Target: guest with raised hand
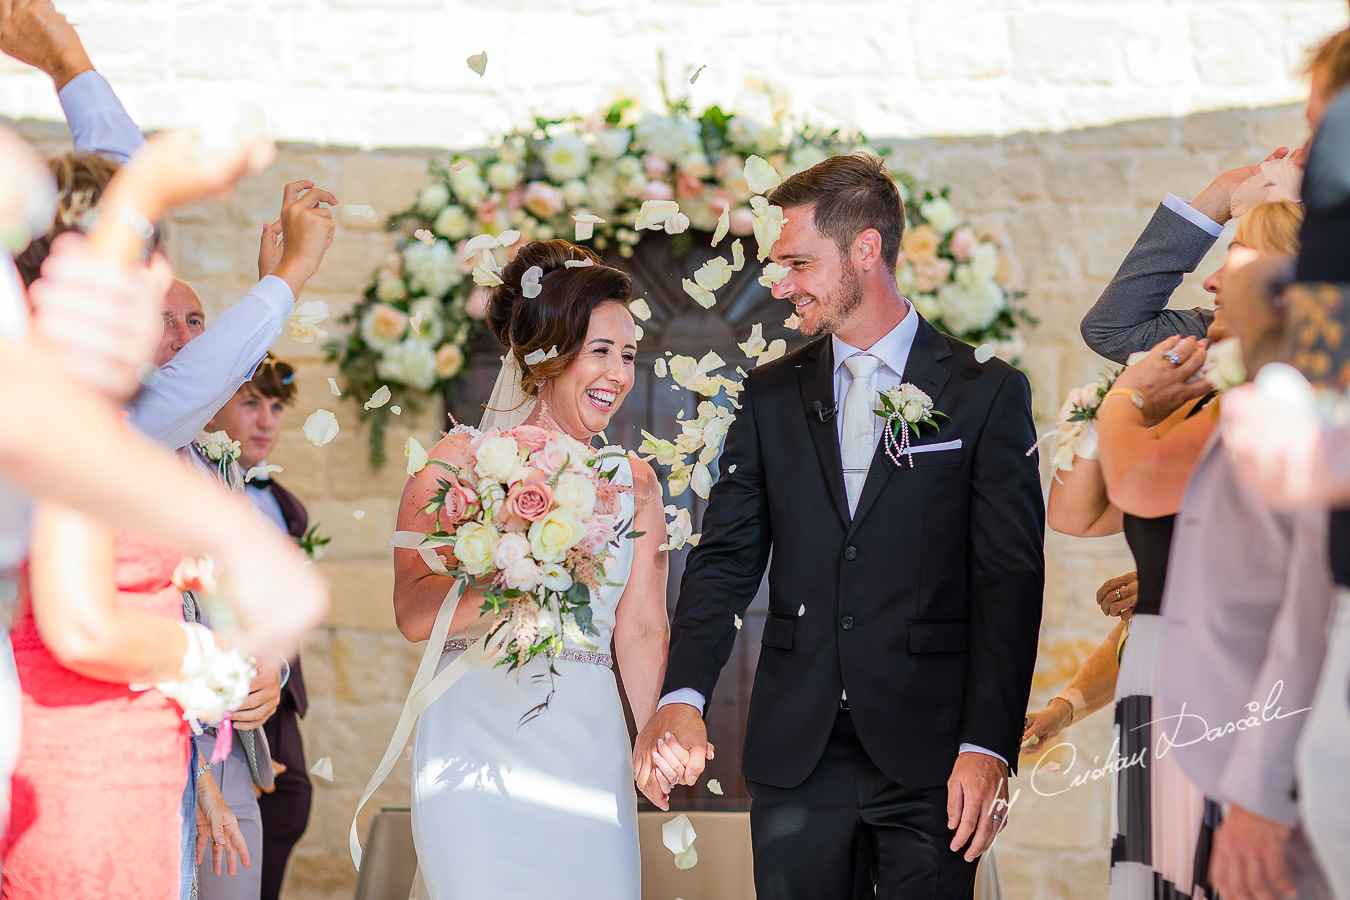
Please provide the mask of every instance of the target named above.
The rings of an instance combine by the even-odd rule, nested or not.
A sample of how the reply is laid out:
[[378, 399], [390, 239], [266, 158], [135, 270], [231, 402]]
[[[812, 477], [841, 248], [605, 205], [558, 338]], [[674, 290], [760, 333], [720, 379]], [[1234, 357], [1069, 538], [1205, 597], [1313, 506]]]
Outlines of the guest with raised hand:
[[[261, 899], [274, 900], [279, 897], [289, 855], [307, 827], [312, 793], [298, 721], [307, 711], [307, 698], [299, 654], [289, 659], [289, 675], [281, 689], [278, 708], [262, 722], [275, 776], [270, 789], [256, 787], [256, 811], [261, 823]], [[258, 511], [297, 542], [305, 537], [309, 520], [305, 506], [276, 480], [264, 462], [276, 447], [286, 407], [293, 403], [297, 392], [294, 367], [269, 355], [251, 377], [207, 425], [208, 430], [223, 430], [241, 445], [239, 465], [249, 475], [246, 493]]]
[[[114, 545], [108, 531], [73, 510], [46, 501], [38, 507], [33, 554], [26, 579], [20, 577], [19, 617], [13, 639], [24, 697], [24, 740], [14, 781], [17, 788], [13, 827], [6, 836], [4, 897], [99, 896], [166, 896], [178, 889], [179, 830], [176, 816], [186, 764], [186, 732], [172, 695], [193, 715], [216, 715], [193, 700], [184, 679], [220, 651], [205, 629], [183, 626], [175, 574], [183, 552], [127, 534]], [[133, 492], [130, 500], [115, 491], [90, 487], [78, 472], [64, 471], [53, 480], [73, 481], [95, 496], [76, 500], [80, 506], [100, 508], [114, 496], [126, 504], [113, 518], [135, 521], [187, 543], [220, 552], [238, 588], [255, 603], [298, 588], [297, 611], [312, 622], [325, 604], [321, 585], [297, 563], [293, 549], [279, 556], [276, 538], [258, 530], [246, 515], [172, 464], [164, 470], [163, 483], [177, 500], [199, 502], [188, 522], [206, 511], [211, 528], [176, 521], [158, 492]], [[247, 170], [240, 155], [180, 158], [187, 145], [170, 137], [147, 146], [145, 158], [163, 157], [157, 180], [137, 179], [133, 166], [108, 189], [102, 218], [89, 240], [90, 252], [114, 264], [140, 251], [133, 239], [136, 218], [208, 196], [224, 168], [236, 178]], [[71, 781], [67, 761], [85, 751], [85, 732], [101, 725], [135, 731], [138, 741], [120, 753], [105, 745], [98, 774]], [[97, 403], [82, 402], [77, 393], [63, 414], [88, 416], [78, 424], [102, 435], [109, 427]], [[132, 444], [124, 448], [114, 434], [103, 451], [125, 449], [120, 464], [146, 463], [141, 475], [153, 475], [165, 465]], [[267, 577], [282, 579], [262, 589], [236, 555], [242, 550], [249, 565], [279, 564]], [[240, 603], [242, 637], [262, 638], [253, 609]], [[7, 470], [33, 481], [34, 460], [21, 454]], [[3, 356], [40, 364], [44, 359], [39, 338], [33, 350]], [[41, 381], [61, 387], [63, 376], [46, 363]], [[72, 430], [66, 441], [70, 447], [86, 446], [90, 435]], [[127, 682], [158, 683], [159, 692], [130, 691]], [[88, 471], [105, 472], [107, 460], [96, 457], [85, 464]], [[292, 642], [300, 632], [283, 616], [282, 630]], [[145, 825], [133, 832], [123, 827], [130, 813]], [[78, 251], [82, 242], [70, 239], [61, 253]], [[218, 697], [223, 709], [239, 703], [237, 697]], [[42, 454], [64, 456], [45, 443]], [[246, 666], [236, 680], [246, 690]], [[88, 852], [69, 854], [72, 842]], [[53, 264], [51, 277], [67, 268]], [[228, 540], [213, 531], [226, 527]], [[43, 393], [29, 386], [22, 393]]]
[[[203, 334], [207, 339], [152, 377], [130, 408], [131, 422], [145, 434], [175, 449], [189, 444], [212, 415], [236, 392], [281, 332], [305, 283], [315, 274], [334, 235], [331, 215], [320, 205], [337, 203], [331, 192], [311, 190], [314, 183], [302, 180], [286, 187], [280, 224], [264, 230], [264, 241], [276, 245], [278, 231], [282, 232], [284, 252], [242, 299], [220, 315]], [[0, 9], [0, 50], [50, 75], [57, 90], [78, 151], [117, 160], [128, 160], [144, 140], [105, 79], [94, 69], [76, 31], [48, 0], [13, 0]], [[19, 263], [27, 282], [36, 276], [46, 246], [40, 240]], [[67, 227], [78, 227], [78, 221], [63, 220]], [[97, 190], [87, 195], [97, 201]]]

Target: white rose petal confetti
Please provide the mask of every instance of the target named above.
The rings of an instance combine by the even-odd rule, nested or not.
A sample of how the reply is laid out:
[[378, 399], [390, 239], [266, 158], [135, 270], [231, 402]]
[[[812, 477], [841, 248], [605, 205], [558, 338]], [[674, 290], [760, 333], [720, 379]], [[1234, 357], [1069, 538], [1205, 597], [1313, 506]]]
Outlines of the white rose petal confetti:
[[690, 227], [691, 222], [688, 216], [681, 212], [667, 219], [663, 224], [663, 229], [666, 233], [671, 235], [683, 233]]
[[368, 410], [381, 407], [387, 404], [391, 398], [391, 391], [387, 385], [381, 385], [363, 405], [364, 410]]
[[974, 352], [974, 357], [977, 363], [983, 364], [991, 359], [995, 354], [995, 348], [993, 344], [986, 342], [977, 347]]
[[801, 318], [798, 314], [794, 312], [788, 318], [784, 320], [784, 326], [792, 330], [799, 330], [801, 323]]
[[400, 406], [394, 405], [389, 407], [391, 413], [395, 415], [401, 415], [402, 410]]
[[327, 303], [323, 301], [309, 300], [297, 304], [293, 312], [287, 319], [290, 337], [298, 343], [314, 343], [328, 335], [327, 331], [317, 327], [319, 323], [328, 318], [330, 313]]
[[754, 196], [749, 200], [754, 216], [752, 230], [757, 243], [759, 262], [768, 259], [772, 248], [781, 234], [782, 229], [787, 220], [781, 207], [770, 204], [763, 196]]
[[678, 202], [671, 200], [648, 200], [643, 202], [636, 217], [634, 228], [639, 231], [650, 229], [654, 230], [662, 228], [668, 220], [680, 214]]
[[798, 617], [803, 616], [805, 612], [805, 607], [804, 603], [800, 605], [798, 612]]
[[645, 331], [641, 325], [635, 322], [634, 327], [634, 334], [635, 340], [640, 342], [645, 335]]
[[312, 775], [331, 784], [333, 780], [333, 765], [331, 757], [321, 757], [314, 765], [310, 771]]
[[521, 238], [522, 234], [519, 230], [509, 229], [500, 232], [497, 237], [501, 247], [508, 248], [518, 243]]
[[666, 360], [664, 357], [657, 357], [653, 364], [653, 370], [655, 375], [660, 378], [665, 378], [668, 373], [668, 368]]
[[261, 463], [250, 468], [245, 474], [245, 480], [248, 481], [260, 476], [269, 477], [272, 473], [283, 472], [283, 467], [264, 463]]
[[331, 411], [324, 409], [318, 409], [309, 415], [303, 426], [303, 433], [308, 440], [316, 446], [321, 447], [331, 442], [339, 432], [339, 424], [337, 418]]
[[589, 267], [594, 265], [594, 261], [590, 259], [574, 260], [576, 259], [569, 259], [564, 262], [564, 268], [572, 268]]
[[717, 779], [710, 779], [707, 783], [707, 787], [710, 792], [711, 793], [717, 796], [723, 796], [724, 792], [719, 780]]
[[743, 619], [738, 615], [733, 615], [733, 623], [736, 629], [737, 630], [741, 630], [743, 625]]
[[479, 234], [470, 239], [461, 249], [465, 257], [473, 253], [491, 249], [502, 246], [501, 242], [498, 236], [487, 234]]
[[682, 285], [685, 292], [701, 306], [706, 309], [711, 308], [716, 302], [716, 298], [712, 291], [706, 289], [700, 286], [690, 279], [686, 278], [682, 280]]
[[371, 206], [363, 204], [348, 204], [344, 203], [341, 206], [343, 212], [350, 217], [370, 222], [378, 222], [379, 218], [378, 214], [375, 209]]
[[687, 815], [682, 814], [662, 824], [662, 843], [674, 855], [676, 867], [680, 869], [691, 868], [697, 861], [697, 854], [693, 847], [697, 835]]
[[331, 394], [336, 397], [341, 397], [342, 393], [336, 379], [332, 377], [327, 378]]
[[743, 174], [751, 190], [758, 195], [767, 193], [780, 185], [782, 180], [778, 172], [764, 159], [756, 155], [751, 155], [745, 162]]
[[780, 264], [770, 262], [763, 267], [763, 274], [758, 278], [758, 283], [762, 286], [770, 289], [789, 273], [789, 268]]
[[628, 308], [635, 318], [641, 321], [646, 321], [650, 320], [652, 314], [648, 303], [645, 298], [639, 297], [631, 301]]
[[487, 52], [483, 51], [467, 58], [466, 62], [469, 68], [480, 77], [484, 75], [487, 63]]
[[361, 509], [353, 509], [352, 514], [354, 519], [358, 521], [362, 520], [365, 515], [365, 511]]
[[556, 358], [560, 353], [556, 345], [546, 351], [541, 348], [536, 349], [525, 356], [524, 360], [527, 365], [536, 365], [548, 359]]
[[503, 284], [502, 280], [496, 267], [480, 262], [472, 269], [472, 276], [474, 283], [482, 287], [493, 287]]
[[729, 282], [733, 273], [733, 269], [726, 259], [721, 257], [714, 257], [706, 262], [695, 272], [694, 281], [701, 287], [710, 292], [718, 290]]
[[736, 272], [740, 271], [744, 268], [745, 262], [745, 255], [743, 246], [740, 239], [736, 239], [732, 245], [732, 256], [731, 271]]
[[523, 296], [528, 299], [532, 299], [538, 296], [542, 290], [540, 282], [543, 276], [542, 267], [536, 265], [528, 268], [522, 275], [521, 286]]
[[701, 74], [707, 67], [707, 64], [701, 66], [691, 75], [689, 83], [692, 85], [696, 83]]
[[423, 469], [428, 463], [428, 452], [415, 437], [409, 436], [405, 443], [404, 453], [408, 460], [407, 469], [407, 474], [411, 476], [415, 475]]
[[756, 364], [758, 366], [771, 362], [785, 355], [787, 348], [785, 339], [779, 338], [769, 343], [768, 347], [759, 355]]
[[413, 236], [415, 239], [428, 246], [434, 245], [437, 239], [435, 235], [429, 230], [425, 228], [420, 228], [414, 231]]
[[592, 239], [594, 232], [594, 226], [598, 224], [604, 224], [606, 219], [592, 214], [584, 213], [582, 214], [573, 214], [572, 218], [575, 225], [575, 240], [579, 241]]
[[715, 247], [728, 234], [730, 225], [730, 216], [731, 208], [729, 203], [723, 210], [718, 219], [711, 243]]
[[755, 323], [752, 327], [750, 336], [746, 342], [740, 343], [738, 345], [746, 356], [751, 359], [759, 357], [767, 347], [767, 343], [762, 336], [762, 323]]

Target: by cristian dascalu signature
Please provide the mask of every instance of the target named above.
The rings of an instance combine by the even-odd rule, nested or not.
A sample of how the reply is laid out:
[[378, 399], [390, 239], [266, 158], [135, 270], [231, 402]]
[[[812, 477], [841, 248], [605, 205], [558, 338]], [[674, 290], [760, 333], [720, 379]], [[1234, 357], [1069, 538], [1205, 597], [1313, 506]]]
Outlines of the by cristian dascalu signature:
[[[1284, 685], [1282, 678], [1274, 683], [1264, 703], [1255, 700], [1244, 705], [1248, 715], [1212, 727], [1202, 716], [1188, 711], [1184, 701], [1178, 714], [1158, 718], [1138, 726], [1134, 730], [1160, 726], [1152, 755], [1163, 758], [1171, 749], [1220, 740], [1307, 712], [1311, 707], [1288, 711], [1282, 710], [1279, 703]], [[1030, 776], [1032, 789], [1040, 796], [1056, 796], [1078, 787], [1112, 776], [1125, 769], [1135, 766], [1147, 767], [1150, 747], [1146, 744], [1137, 751], [1127, 756], [1120, 755], [1120, 738], [1117, 734], [1103, 763], [1100, 755], [1092, 757], [1093, 768], [1073, 773], [1078, 763], [1078, 749], [1072, 742], [1063, 741], [1048, 748], [1037, 763]], [[1037, 776], [1050, 771], [1072, 776], [1069, 786], [1054, 790], [1041, 788], [1037, 781]], [[1060, 747], [1067, 747], [1067, 761], [1064, 753], [1055, 754]]]

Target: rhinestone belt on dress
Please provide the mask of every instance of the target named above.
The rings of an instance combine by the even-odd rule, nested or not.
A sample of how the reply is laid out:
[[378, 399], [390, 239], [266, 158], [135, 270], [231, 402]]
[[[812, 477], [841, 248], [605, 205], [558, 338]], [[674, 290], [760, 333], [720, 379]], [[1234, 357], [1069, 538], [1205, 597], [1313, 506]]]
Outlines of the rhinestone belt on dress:
[[[599, 665], [609, 669], [613, 669], [614, 663], [612, 656], [608, 654], [581, 651], [568, 648], [564, 648], [561, 652], [548, 651], [546, 656], [583, 663]], [[444, 643], [443, 652], [460, 651], [468, 649], [472, 642], [466, 639], [449, 639]]]

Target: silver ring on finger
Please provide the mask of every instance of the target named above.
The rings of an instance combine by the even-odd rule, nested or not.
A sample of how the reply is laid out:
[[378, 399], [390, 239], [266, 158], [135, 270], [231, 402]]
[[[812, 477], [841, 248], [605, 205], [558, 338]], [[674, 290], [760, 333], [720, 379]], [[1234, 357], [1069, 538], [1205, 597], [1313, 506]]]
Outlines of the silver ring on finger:
[[991, 813], [991, 819], [995, 821], [1005, 821], [1006, 817], [995, 813]]
[[1117, 602], [1123, 602], [1123, 595], [1121, 590], [1119, 587], [1115, 589], [1115, 598]]
[[1179, 367], [1182, 363], [1182, 359], [1177, 355], [1175, 351], [1169, 351], [1164, 354], [1164, 359], [1173, 367]]

